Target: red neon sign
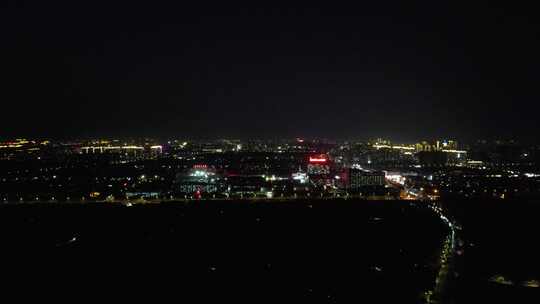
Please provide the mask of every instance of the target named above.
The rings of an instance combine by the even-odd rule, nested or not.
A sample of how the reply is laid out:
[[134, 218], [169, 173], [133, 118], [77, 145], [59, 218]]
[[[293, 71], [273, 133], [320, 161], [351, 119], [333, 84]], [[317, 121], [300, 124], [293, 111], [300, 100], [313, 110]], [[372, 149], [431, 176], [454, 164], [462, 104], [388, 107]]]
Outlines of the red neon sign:
[[309, 162], [314, 163], [326, 163], [327, 161], [327, 159], [326, 158], [310, 157], [309, 160]]

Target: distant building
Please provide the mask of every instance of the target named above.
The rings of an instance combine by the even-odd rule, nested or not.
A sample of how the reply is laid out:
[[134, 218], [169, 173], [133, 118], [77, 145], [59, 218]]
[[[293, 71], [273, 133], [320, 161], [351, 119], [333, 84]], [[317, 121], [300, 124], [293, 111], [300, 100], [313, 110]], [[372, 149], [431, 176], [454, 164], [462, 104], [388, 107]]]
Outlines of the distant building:
[[416, 144], [415, 143], [416, 152], [420, 152], [425, 151], [429, 152], [434, 151], [453, 150], [457, 150], [458, 148], [458, 142], [454, 140], [448, 140], [444, 139], [446, 140], [437, 140], [434, 142], [423, 141]]
[[319, 186], [323, 186], [328, 185], [332, 183], [332, 179], [330, 176], [331, 170], [330, 166], [330, 162], [326, 154], [319, 155], [309, 156], [309, 159], [307, 169], [307, 174], [311, 182]]
[[226, 188], [228, 193], [233, 194], [250, 194], [265, 193], [272, 190], [271, 183], [264, 178], [260, 176], [230, 176], [226, 178]]
[[181, 173], [177, 175], [174, 184], [174, 192], [179, 193], [189, 194], [194, 193], [215, 193], [219, 191], [221, 187], [220, 178], [213, 172], [207, 169], [207, 167], [202, 165], [195, 165], [193, 169], [192, 169], [186, 173]]
[[315, 155], [309, 156], [308, 167], [308, 174], [310, 175], [327, 174], [331, 171], [330, 170], [329, 164], [330, 162], [326, 154], [323, 154], [319, 155]]
[[456, 150], [458, 149], [458, 145], [457, 141], [453, 140], [444, 140], [440, 142], [440, 149], [447, 150]]
[[416, 151], [417, 152], [429, 151], [433, 151], [436, 150], [436, 147], [432, 144], [426, 141], [421, 141], [423, 142], [420, 142], [415, 145]]
[[386, 185], [385, 178], [385, 172], [375, 171], [372, 172], [353, 168], [348, 169], [347, 184], [347, 188], [352, 190], [356, 190], [361, 189], [365, 187], [378, 187]]

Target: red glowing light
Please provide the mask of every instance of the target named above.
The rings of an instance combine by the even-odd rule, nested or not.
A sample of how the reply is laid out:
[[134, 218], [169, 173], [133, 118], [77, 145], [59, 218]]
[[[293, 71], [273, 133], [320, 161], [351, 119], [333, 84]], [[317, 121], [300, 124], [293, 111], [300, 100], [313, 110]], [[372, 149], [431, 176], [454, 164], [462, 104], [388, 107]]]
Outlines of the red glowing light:
[[310, 157], [309, 160], [310, 163], [326, 163], [327, 161], [327, 159], [326, 158], [316, 157]]

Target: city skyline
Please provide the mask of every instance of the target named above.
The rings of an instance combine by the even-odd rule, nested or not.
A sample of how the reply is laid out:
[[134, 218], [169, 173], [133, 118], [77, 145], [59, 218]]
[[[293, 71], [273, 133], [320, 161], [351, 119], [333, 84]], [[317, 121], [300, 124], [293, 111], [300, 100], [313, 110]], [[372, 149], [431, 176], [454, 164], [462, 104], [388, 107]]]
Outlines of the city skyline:
[[540, 19], [535, 6], [455, 1], [357, 1], [353, 3], [286, 3], [178, 1], [141, 1], [5, 0], [0, 2], [0, 66], [2, 115], [0, 119], [0, 239], [6, 290], [16, 291], [16, 298], [38, 297], [40, 302], [68, 298], [72, 301], [88, 295], [105, 299], [133, 297], [166, 298], [169, 294], [180, 302], [245, 303], [540, 303], [540, 247], [536, 245], [540, 207], [540, 95], [538, 88], [540, 61]]
[[248, 138], [234, 137], [220, 138], [216, 137], [176, 136], [122, 136], [118, 137], [112, 136], [67, 137], [63, 138], [18, 136], [8, 137], [0, 137], [0, 148], [7, 148], [11, 145], [28, 144], [38, 144], [42, 143], [51, 144], [73, 144], [78, 145], [85, 144], [89, 144], [106, 147], [109, 146], [131, 146], [135, 143], [138, 145], [175, 145], [179, 143], [201, 144], [208, 143], [224, 144], [241, 143], [260, 143], [275, 144], [280, 143], [306, 145], [327, 144], [362, 144], [374, 147], [380, 145], [385, 148], [396, 146], [398, 149], [403, 146], [429, 145], [434, 147], [441, 148], [447, 143], [451, 143], [453, 147], [463, 149], [478, 145], [500, 145], [518, 146], [532, 148], [540, 147], [536, 141], [524, 141], [513, 138], [477, 138], [469, 140], [461, 138], [444, 137], [434, 138], [419, 138], [408, 140], [400, 140], [395, 137], [381, 137], [383, 136], [359, 138], [361, 137], [340, 138], [322, 137], [254, 137]]

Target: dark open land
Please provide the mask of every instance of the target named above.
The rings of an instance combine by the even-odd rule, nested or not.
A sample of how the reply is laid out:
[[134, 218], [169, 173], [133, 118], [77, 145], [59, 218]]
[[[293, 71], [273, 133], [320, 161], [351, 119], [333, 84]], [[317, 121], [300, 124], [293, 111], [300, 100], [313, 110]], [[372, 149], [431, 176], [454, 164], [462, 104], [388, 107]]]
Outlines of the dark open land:
[[522, 200], [464, 200], [449, 203], [450, 209], [454, 215], [463, 226], [462, 236], [464, 241], [463, 256], [458, 257], [458, 264], [462, 271], [452, 292], [459, 303], [477, 302], [516, 303], [540, 303], [540, 289], [537, 285], [540, 278], [540, 246], [538, 246], [538, 214], [540, 214], [540, 202], [532, 200], [528, 201]]
[[[332, 303], [351, 301], [421, 303], [423, 293], [433, 289], [439, 270], [442, 245], [449, 232], [447, 227], [423, 202], [334, 200], [320, 201], [202, 201], [124, 206], [119, 204], [75, 203], [4, 204], [0, 206], [0, 238], [5, 264], [2, 272], [20, 287], [54, 287], [54, 296], [72, 291], [100, 298], [111, 293], [122, 298], [128, 296], [173, 297], [177, 300], [271, 302], [294, 302], [299, 301]], [[538, 288], [528, 286], [540, 276], [539, 251], [536, 245], [538, 204], [534, 202], [514, 201], [458, 201], [445, 204], [446, 212], [460, 224], [457, 250], [444, 291], [448, 303], [490, 302], [495, 303], [534, 303], [539, 299]], [[33, 293], [21, 293], [26, 297]]]
[[[422, 294], [433, 287], [437, 270], [437, 262], [443, 240], [447, 233], [444, 224], [428, 209], [409, 202], [358, 201], [312, 202], [299, 201], [288, 203], [266, 202], [215, 202], [199, 201], [191, 203], [174, 203], [158, 205], [136, 205], [132, 207], [102, 204], [35, 204], [3, 205], [0, 209], [0, 236], [4, 253], [13, 261], [14, 273], [37, 285], [54, 282], [59, 286], [73, 286], [78, 290], [84, 286], [98, 286], [93, 295], [111, 289], [115, 294], [123, 293], [121, 286], [158, 296], [173, 293], [176, 299], [225, 300], [260, 302], [328, 302], [375, 299], [382, 302], [398, 300], [402, 303], [418, 303]], [[52, 273], [59, 278], [52, 281]]]

